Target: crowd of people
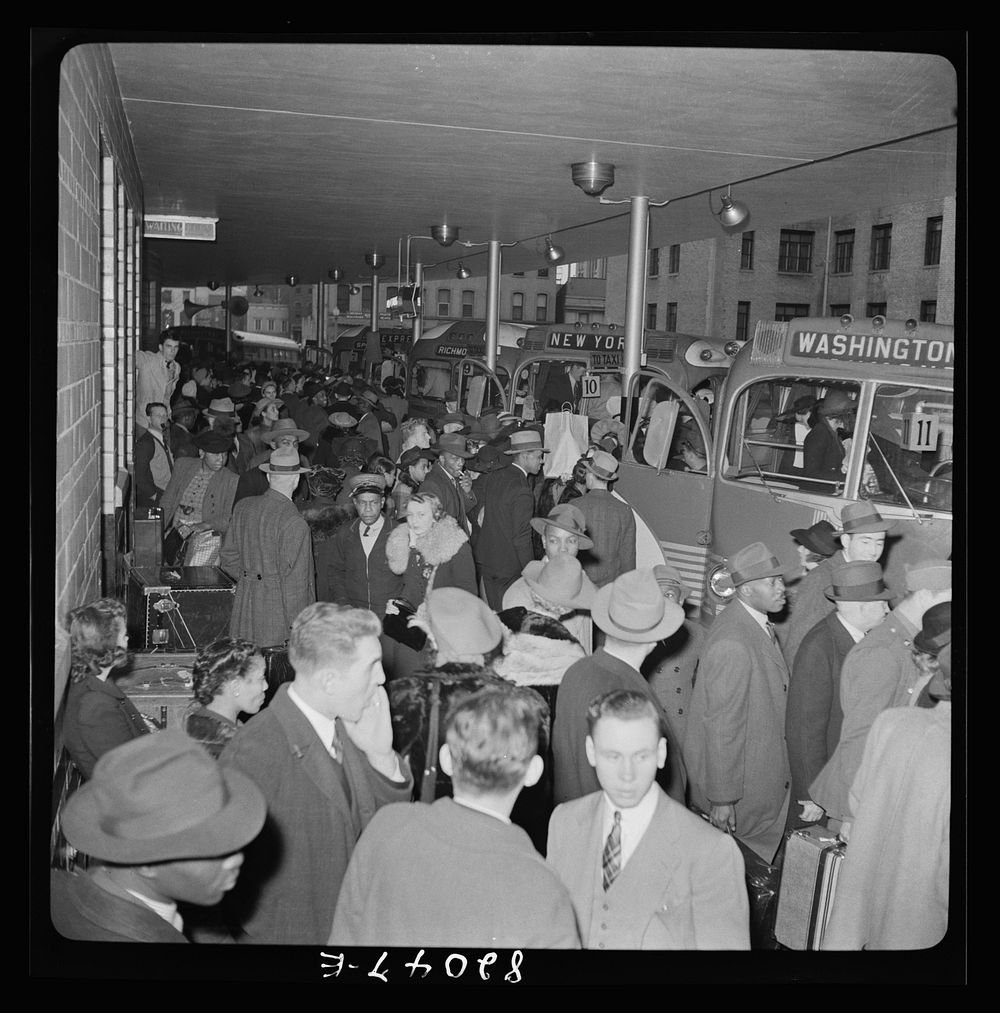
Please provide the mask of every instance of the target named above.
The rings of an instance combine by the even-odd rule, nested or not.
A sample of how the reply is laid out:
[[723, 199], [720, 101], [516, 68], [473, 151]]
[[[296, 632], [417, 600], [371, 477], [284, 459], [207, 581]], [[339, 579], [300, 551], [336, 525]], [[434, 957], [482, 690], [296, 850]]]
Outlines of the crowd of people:
[[[787, 834], [820, 823], [849, 843], [826, 943], [830, 948], [903, 949], [933, 945], [947, 930], [950, 791], [951, 563], [932, 559], [907, 568], [905, 588], [887, 588], [880, 563], [891, 527], [868, 502], [846, 503], [839, 519], [788, 533], [800, 548], [801, 567], [790, 574], [762, 541], [731, 556], [732, 600], [706, 631], [685, 612], [685, 580], [664, 560], [637, 558], [635, 514], [614, 488], [621, 452], [617, 440], [592, 443], [572, 474], [544, 481], [544, 430], [495, 410], [475, 419], [453, 412], [436, 423], [408, 418], [402, 382], [388, 373], [377, 388], [360, 377], [196, 367], [185, 382], [168, 339], [141, 363], [144, 431], [136, 445], [136, 496], [163, 511], [165, 559], [177, 565], [218, 565], [237, 582], [229, 636], [199, 648], [184, 729], [157, 730], [114, 683], [128, 659], [124, 607], [105, 598], [69, 616], [73, 668], [64, 721], [66, 748], [86, 780], [65, 806], [61, 825], [68, 841], [91, 861], [88, 871], [52, 871], [52, 913], [57, 930], [73, 939], [365, 945], [620, 949], [748, 949], [751, 945], [750, 862], [779, 868]], [[263, 649], [286, 648], [292, 678], [268, 689]]]

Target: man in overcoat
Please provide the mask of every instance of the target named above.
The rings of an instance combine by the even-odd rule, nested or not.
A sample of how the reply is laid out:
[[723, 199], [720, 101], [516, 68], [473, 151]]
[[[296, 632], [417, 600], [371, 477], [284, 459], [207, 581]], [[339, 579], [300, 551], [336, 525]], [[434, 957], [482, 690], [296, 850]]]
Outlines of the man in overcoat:
[[608, 487], [617, 477], [619, 463], [612, 455], [602, 451], [596, 451], [586, 463], [586, 494], [573, 502], [584, 515], [588, 533], [595, 544], [591, 549], [581, 553], [580, 560], [588, 576], [596, 586], [603, 587], [622, 574], [636, 568], [636, 528], [634, 515], [630, 506], [609, 491]]
[[731, 832], [768, 864], [772, 862], [782, 838], [789, 798], [790, 774], [784, 736], [788, 672], [768, 616], [784, 608], [785, 596], [781, 562], [759, 541], [735, 553], [729, 562], [735, 596], [713, 623], [707, 634], [692, 697], [684, 745], [692, 806], [706, 813], [715, 827]]
[[263, 495], [247, 497], [237, 503], [222, 546], [220, 565], [237, 583], [229, 636], [247, 639], [261, 646], [283, 645], [288, 637], [291, 624], [300, 611], [315, 600], [313, 562], [309, 526], [290, 499], [302, 475], [307, 469], [300, 464], [299, 454], [292, 448], [274, 449], [268, 462], [258, 466], [268, 476], [269, 488]]
[[474, 545], [474, 555], [485, 593], [486, 600], [494, 611], [501, 611], [504, 592], [520, 577], [526, 564], [532, 560], [531, 525], [534, 501], [528, 477], [539, 472], [546, 451], [539, 433], [530, 429], [512, 434], [510, 448], [503, 453], [511, 459], [511, 465], [492, 473], [485, 488], [486, 497], [481, 514], [480, 528]]
[[356, 842], [378, 808], [387, 803], [408, 801], [413, 787], [408, 767], [392, 749], [392, 728], [379, 642], [381, 625], [372, 612], [319, 602], [303, 610], [295, 619], [289, 643], [289, 661], [296, 674], [293, 682], [282, 684], [270, 704], [236, 733], [219, 756], [221, 765], [242, 770], [260, 787], [267, 801], [268, 816], [260, 836], [247, 852], [242, 879], [231, 899], [230, 915], [243, 929], [243, 943], [324, 945], [329, 937], [338, 894]]
[[569, 890], [585, 949], [749, 949], [749, 912], [742, 857], [736, 843], [665, 794], [655, 782], [656, 771], [665, 765], [668, 748], [664, 725], [654, 704], [642, 693], [618, 690], [600, 696], [588, 707], [586, 751], [602, 790], [559, 806], [551, 816], [546, 858]]
[[465, 437], [459, 434], [444, 434], [437, 441], [438, 457], [419, 488], [422, 493], [432, 493], [438, 497], [445, 512], [454, 518], [467, 535], [471, 533], [471, 523], [468, 515], [478, 504], [472, 489], [472, 478], [465, 474], [465, 461], [476, 456], [468, 451]]

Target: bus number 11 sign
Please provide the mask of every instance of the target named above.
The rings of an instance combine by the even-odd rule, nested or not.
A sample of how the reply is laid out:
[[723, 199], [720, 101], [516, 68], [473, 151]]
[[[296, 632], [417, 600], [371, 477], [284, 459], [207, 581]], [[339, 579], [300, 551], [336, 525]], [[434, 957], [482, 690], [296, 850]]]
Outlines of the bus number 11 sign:
[[903, 416], [903, 445], [906, 450], [921, 452], [936, 450], [938, 441], [939, 420], [936, 415], [917, 413], [908, 413]]

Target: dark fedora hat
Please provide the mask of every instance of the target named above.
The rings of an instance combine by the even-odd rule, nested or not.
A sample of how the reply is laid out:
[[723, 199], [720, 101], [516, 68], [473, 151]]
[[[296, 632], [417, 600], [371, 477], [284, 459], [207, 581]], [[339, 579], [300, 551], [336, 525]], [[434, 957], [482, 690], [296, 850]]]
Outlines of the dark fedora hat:
[[475, 455], [466, 465], [469, 470], [481, 473], [490, 473], [502, 468], [507, 467], [510, 463], [506, 456], [500, 450], [487, 444], [480, 446]]
[[586, 521], [582, 511], [571, 503], [556, 504], [546, 517], [536, 517], [531, 519], [530, 523], [532, 528], [544, 537], [546, 527], [555, 527], [578, 536], [579, 549], [591, 549], [595, 543], [586, 535]]
[[817, 410], [821, 416], [838, 416], [856, 410], [857, 405], [846, 392], [838, 390], [832, 390], [820, 401]]
[[915, 635], [913, 643], [921, 652], [937, 656], [942, 648], [951, 643], [952, 633], [951, 602], [940, 602], [933, 606], [924, 613], [921, 630]]
[[233, 437], [213, 429], [206, 429], [194, 435], [192, 442], [198, 449], [208, 453], [220, 453], [227, 452], [233, 449]]
[[200, 744], [178, 729], [169, 729], [134, 739], [105, 753], [96, 763], [92, 778], [68, 799], [62, 817], [62, 827], [68, 842], [84, 853], [109, 862], [131, 865], [215, 857], [238, 851], [256, 837], [265, 822], [266, 806], [262, 791], [244, 774], [232, 767], [219, 765]]
[[196, 415], [200, 410], [198, 406], [186, 397], [182, 397], [175, 402], [171, 407], [171, 414], [174, 419], [187, 414]]
[[421, 447], [411, 447], [402, 453], [399, 459], [398, 463], [400, 467], [405, 468], [417, 463], [418, 460], [425, 459], [430, 462], [436, 461], [438, 454], [438, 450], [434, 447], [423, 448]]
[[467, 450], [467, 442], [464, 436], [458, 433], [442, 434], [438, 439], [437, 444], [437, 449], [441, 452], [447, 452], [464, 459], [472, 459], [475, 455]]
[[825, 557], [832, 556], [839, 547], [834, 538], [836, 532], [832, 524], [824, 518], [808, 528], [793, 529], [790, 533], [794, 540], [812, 552]]
[[738, 586], [752, 580], [784, 575], [784, 569], [779, 561], [763, 542], [755, 542], [734, 553], [730, 561], [730, 574], [733, 585]]
[[834, 570], [832, 576], [832, 583], [824, 592], [827, 598], [833, 601], [864, 601], [890, 600], [893, 596], [884, 583], [882, 568], [878, 562], [865, 561], [844, 562]]

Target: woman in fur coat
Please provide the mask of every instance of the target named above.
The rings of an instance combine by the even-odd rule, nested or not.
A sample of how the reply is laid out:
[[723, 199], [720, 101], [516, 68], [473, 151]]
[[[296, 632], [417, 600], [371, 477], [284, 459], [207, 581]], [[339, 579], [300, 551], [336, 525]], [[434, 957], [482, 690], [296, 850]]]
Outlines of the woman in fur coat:
[[335, 500], [342, 487], [345, 475], [344, 470], [325, 467], [316, 467], [307, 479], [311, 499], [300, 504], [299, 510], [309, 526], [312, 537], [316, 595], [316, 601], [333, 601], [333, 591], [329, 579], [331, 555], [333, 548], [333, 537], [342, 525], [353, 520], [356, 514], [353, 503], [339, 504]]

